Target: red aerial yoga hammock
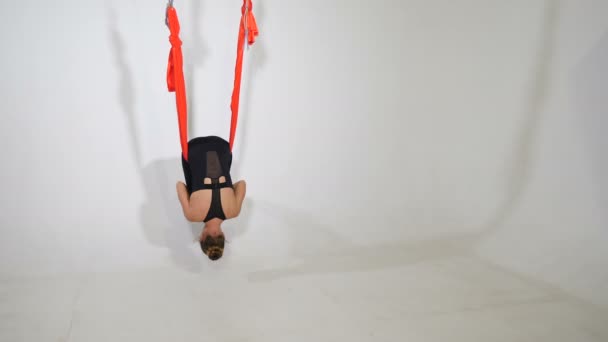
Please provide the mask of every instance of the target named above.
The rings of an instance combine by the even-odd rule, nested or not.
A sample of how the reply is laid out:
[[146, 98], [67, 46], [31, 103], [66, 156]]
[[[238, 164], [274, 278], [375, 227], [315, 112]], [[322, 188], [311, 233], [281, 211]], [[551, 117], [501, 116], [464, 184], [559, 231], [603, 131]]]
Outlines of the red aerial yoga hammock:
[[[184, 159], [188, 161], [188, 135], [187, 131], [188, 123], [186, 93], [183, 71], [183, 57], [181, 48], [182, 42], [179, 37], [180, 27], [177, 12], [170, 1], [167, 10], [167, 22], [170, 32], [169, 40], [171, 44], [171, 48], [168, 60], [167, 77], [167, 84], [169, 92], [175, 92], [181, 148]], [[230, 149], [232, 151], [234, 143], [238, 117], [240, 89], [242, 70], [244, 44], [246, 35], [248, 45], [252, 45], [259, 34], [256, 21], [252, 11], [252, 4], [251, 0], [243, 0], [243, 4], [241, 9], [242, 15], [240, 22], [239, 28], [234, 85], [230, 107], [232, 113], [229, 139]]]

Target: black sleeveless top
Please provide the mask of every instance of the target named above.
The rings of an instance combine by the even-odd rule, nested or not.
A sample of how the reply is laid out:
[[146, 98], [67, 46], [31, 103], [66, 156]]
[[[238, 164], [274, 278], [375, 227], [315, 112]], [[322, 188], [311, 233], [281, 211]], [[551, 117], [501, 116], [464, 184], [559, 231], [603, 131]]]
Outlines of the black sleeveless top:
[[[187, 187], [189, 194], [199, 190], [212, 190], [212, 198], [208, 214], [204, 220], [206, 222], [214, 218], [226, 219], [221, 203], [221, 196], [220, 189], [233, 186], [230, 174], [230, 170], [232, 162], [232, 155], [229, 144], [226, 140], [216, 136], [197, 137], [188, 142], [188, 162], [182, 157], [182, 164]], [[222, 175], [226, 179], [225, 183], [219, 183], [219, 180]], [[211, 184], [204, 183], [205, 178], [211, 178]]]

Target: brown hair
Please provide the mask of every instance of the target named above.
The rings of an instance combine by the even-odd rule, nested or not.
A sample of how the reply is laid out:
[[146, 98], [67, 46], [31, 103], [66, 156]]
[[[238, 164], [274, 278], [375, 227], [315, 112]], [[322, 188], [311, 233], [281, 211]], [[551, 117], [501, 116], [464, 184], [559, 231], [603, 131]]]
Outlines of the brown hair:
[[225, 239], [223, 235], [220, 235], [216, 237], [211, 236], [207, 236], [204, 240], [200, 242], [201, 248], [204, 254], [208, 256], [212, 260], [216, 260], [222, 257], [224, 249]]

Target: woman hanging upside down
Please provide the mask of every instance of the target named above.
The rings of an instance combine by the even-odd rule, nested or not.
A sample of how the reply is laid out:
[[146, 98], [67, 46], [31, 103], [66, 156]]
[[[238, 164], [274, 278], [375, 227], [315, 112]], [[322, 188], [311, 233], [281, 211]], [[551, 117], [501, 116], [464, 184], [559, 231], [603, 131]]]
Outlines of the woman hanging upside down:
[[182, 163], [186, 185], [181, 181], [177, 183], [177, 191], [184, 215], [190, 222], [204, 222], [205, 225], [199, 239], [202, 250], [211, 260], [218, 260], [223, 254], [225, 238], [220, 225], [225, 220], [237, 217], [240, 213], [246, 192], [246, 184], [244, 179], [233, 184], [230, 172], [232, 161], [232, 155], [228, 141], [216, 136], [193, 138], [188, 144], [188, 162], [182, 157]]
[[239, 98], [244, 44], [253, 44], [258, 31], [250, 0], [244, 0], [241, 10], [242, 16], [240, 20], [235, 80], [231, 104], [232, 115], [229, 142], [217, 136], [198, 137], [188, 141], [188, 122], [185, 83], [183, 72], [183, 58], [181, 48], [182, 42], [179, 37], [180, 25], [172, 0], [168, 4], [165, 21], [170, 31], [169, 40], [171, 44], [167, 72], [167, 86], [169, 92], [175, 92], [182, 154], [182, 165], [186, 182], [177, 182], [177, 192], [185, 217], [192, 222], [204, 222], [205, 225], [199, 239], [202, 250], [212, 260], [216, 260], [223, 256], [225, 238], [221, 228], [222, 221], [237, 217], [240, 213], [246, 190], [246, 181], [240, 181], [233, 184], [230, 173], [232, 161], [232, 150], [238, 116]]

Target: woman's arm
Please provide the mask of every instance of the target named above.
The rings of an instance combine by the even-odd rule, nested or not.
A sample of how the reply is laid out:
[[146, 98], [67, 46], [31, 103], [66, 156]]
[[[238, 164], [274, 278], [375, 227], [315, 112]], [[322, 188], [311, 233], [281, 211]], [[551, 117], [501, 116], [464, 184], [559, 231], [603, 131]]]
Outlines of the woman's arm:
[[199, 210], [195, 210], [191, 205], [189, 200], [189, 196], [186, 185], [182, 182], [177, 182], [177, 190], [178, 198], [183, 210], [184, 215], [188, 221], [193, 222], [200, 222], [205, 219], [201, 216], [201, 212]]
[[241, 212], [242, 204], [246, 195], [246, 183], [244, 180], [240, 180], [242, 181], [239, 181], [234, 184], [235, 204], [234, 209], [230, 216], [230, 218], [234, 218], [238, 216], [239, 216], [240, 212]]

